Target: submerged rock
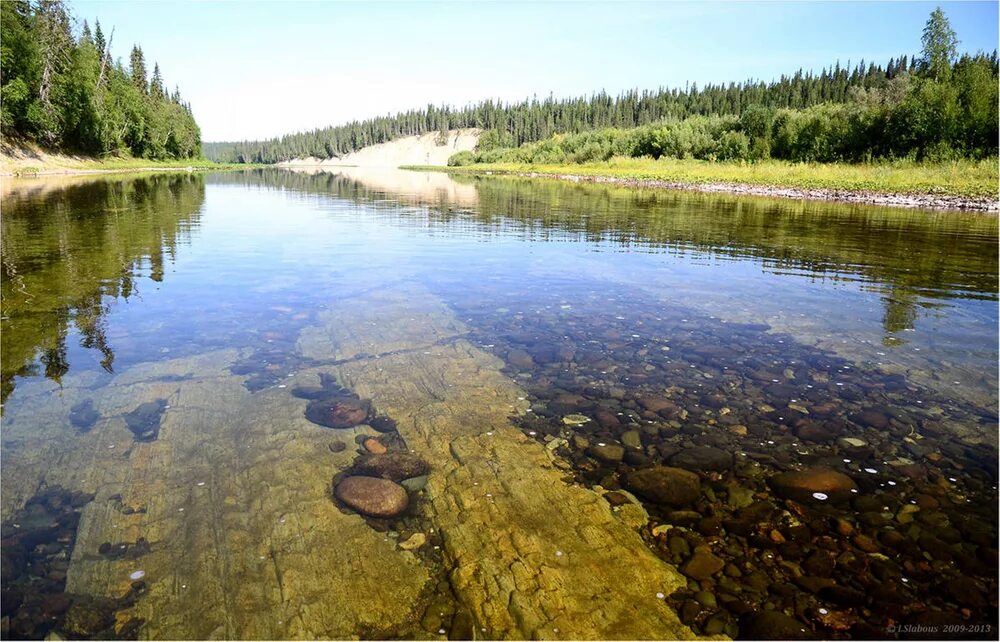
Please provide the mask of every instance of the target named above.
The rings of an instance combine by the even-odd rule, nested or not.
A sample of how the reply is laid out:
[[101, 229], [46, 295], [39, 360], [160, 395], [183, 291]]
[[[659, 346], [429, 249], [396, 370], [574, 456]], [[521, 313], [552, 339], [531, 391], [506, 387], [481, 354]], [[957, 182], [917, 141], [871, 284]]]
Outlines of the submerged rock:
[[335, 495], [338, 499], [359, 512], [372, 517], [388, 518], [396, 516], [405, 511], [408, 505], [408, 496], [406, 490], [401, 486], [392, 481], [376, 477], [360, 476], [353, 476], [342, 479], [336, 486]]
[[768, 482], [775, 493], [784, 498], [799, 501], [840, 501], [848, 498], [857, 487], [855, 483], [849, 476], [826, 467], [816, 467], [804, 470], [781, 473], [770, 478]]
[[671, 465], [694, 471], [722, 472], [729, 469], [732, 465], [732, 455], [720, 449], [706, 446], [697, 446], [689, 448], [685, 448], [670, 458]]
[[615, 444], [593, 444], [587, 450], [587, 454], [604, 463], [609, 464], [615, 464], [619, 462], [624, 458], [625, 450], [622, 446]]
[[679, 468], [659, 466], [636, 471], [626, 475], [624, 486], [629, 490], [652, 502], [679, 507], [687, 506], [695, 501], [699, 497], [700, 491], [700, 480], [696, 474]]
[[418, 549], [426, 543], [427, 539], [426, 535], [421, 532], [417, 532], [405, 540], [399, 543], [399, 547], [404, 550], [411, 551]]
[[396, 421], [388, 417], [381, 416], [377, 416], [368, 420], [368, 425], [380, 433], [388, 433], [395, 432], [397, 428]]
[[741, 619], [739, 630], [739, 638], [747, 640], [798, 640], [810, 638], [808, 630], [802, 623], [778, 611], [760, 611], [749, 614]]
[[72, 425], [82, 432], [87, 432], [96, 422], [101, 417], [94, 407], [92, 399], [87, 399], [74, 405], [71, 409], [69, 416], [70, 421]]
[[370, 413], [370, 401], [347, 397], [335, 397], [315, 400], [306, 407], [305, 417], [314, 423], [331, 428], [348, 428], [364, 423]]
[[370, 453], [376, 455], [381, 455], [387, 452], [386, 446], [379, 440], [372, 438], [368, 438], [363, 443], [364, 448]]
[[701, 580], [706, 580], [723, 569], [725, 566], [725, 561], [711, 553], [710, 551], [698, 548], [692, 556], [680, 569], [682, 573], [694, 579]]
[[383, 455], [367, 455], [360, 458], [356, 461], [352, 469], [355, 474], [383, 478], [398, 482], [428, 474], [430, 470], [429, 464], [415, 455], [404, 453], [388, 453]]
[[165, 398], [143, 403], [124, 416], [128, 428], [134, 435], [135, 440], [141, 442], [150, 442], [157, 439], [163, 412], [166, 408], [167, 403]]

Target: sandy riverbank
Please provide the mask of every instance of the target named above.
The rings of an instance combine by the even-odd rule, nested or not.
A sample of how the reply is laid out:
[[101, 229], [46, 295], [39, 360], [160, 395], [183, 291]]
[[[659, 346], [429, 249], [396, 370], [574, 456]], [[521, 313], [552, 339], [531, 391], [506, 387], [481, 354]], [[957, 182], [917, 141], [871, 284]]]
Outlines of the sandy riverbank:
[[393, 168], [405, 165], [446, 166], [450, 156], [461, 151], [470, 151], [474, 149], [478, 141], [480, 130], [476, 129], [450, 130], [447, 142], [438, 145], [438, 133], [434, 132], [421, 135], [404, 137], [384, 143], [367, 147], [337, 158], [322, 159], [310, 157], [278, 163], [278, 167], [318, 167], [322, 168], [350, 166], [365, 167], [388, 167]]
[[159, 161], [141, 158], [121, 157], [114, 157], [103, 159], [82, 155], [78, 155], [48, 151], [32, 145], [4, 143], [0, 146], [0, 176], [56, 176], [162, 171], [191, 171], [207, 169], [227, 169], [233, 167], [199, 159], [188, 159], [168, 161]]

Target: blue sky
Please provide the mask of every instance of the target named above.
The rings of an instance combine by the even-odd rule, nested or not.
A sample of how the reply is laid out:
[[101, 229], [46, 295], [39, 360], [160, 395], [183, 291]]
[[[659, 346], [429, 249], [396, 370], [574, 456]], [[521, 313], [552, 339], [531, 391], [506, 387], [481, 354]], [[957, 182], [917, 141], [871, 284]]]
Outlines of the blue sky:
[[606, 91], [760, 78], [768, 80], [800, 68], [818, 69], [838, 61], [877, 60], [919, 52], [921, 31], [930, 11], [940, 3], [958, 34], [961, 51], [994, 50], [998, 43], [998, 2], [463, 2], [179, 1], [69, 0], [77, 20], [100, 18], [105, 35], [115, 26], [113, 54], [126, 60], [133, 42], [142, 44], [149, 69], [157, 61], [169, 86], [179, 83], [183, 96], [191, 102], [205, 141], [264, 138], [434, 103], [460, 105], [488, 97], [510, 100], [552, 93], [559, 97]]

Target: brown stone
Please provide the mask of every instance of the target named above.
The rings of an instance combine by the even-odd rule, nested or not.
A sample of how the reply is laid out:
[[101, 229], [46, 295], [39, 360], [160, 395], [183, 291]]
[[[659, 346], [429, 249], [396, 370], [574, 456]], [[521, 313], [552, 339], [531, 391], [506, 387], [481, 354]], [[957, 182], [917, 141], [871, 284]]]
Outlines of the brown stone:
[[529, 369], [534, 366], [534, 362], [531, 356], [526, 351], [519, 349], [510, 349], [507, 354], [507, 362], [518, 368], [525, 369]]
[[624, 458], [625, 450], [621, 445], [615, 444], [594, 444], [587, 449], [587, 453], [591, 456], [600, 461], [607, 464], [615, 464], [619, 462]]
[[350, 507], [366, 515], [385, 518], [393, 517], [405, 511], [408, 505], [408, 495], [403, 487], [389, 480], [376, 477], [360, 476], [353, 476], [342, 479], [337, 485], [335, 492], [336, 497]]
[[660, 397], [650, 396], [637, 398], [638, 403], [646, 410], [656, 413], [664, 413], [662, 412], [674, 413], [678, 410], [677, 406], [671, 401]]
[[678, 468], [658, 466], [651, 468], [635, 471], [627, 475], [625, 479], [625, 487], [629, 490], [650, 501], [678, 507], [688, 506], [700, 496], [700, 481], [697, 474]]
[[370, 453], [376, 455], [384, 455], [387, 451], [387, 447], [378, 440], [374, 438], [368, 438], [363, 443], [364, 448]]
[[425, 461], [414, 455], [403, 453], [388, 453], [383, 455], [369, 455], [359, 458], [355, 463], [352, 470], [356, 474], [383, 478], [398, 482], [403, 480], [428, 474], [431, 468]]
[[605, 409], [597, 409], [594, 414], [595, 418], [602, 427], [608, 429], [617, 428], [621, 425], [619, 420], [615, 414]]
[[867, 553], [874, 553], [878, 552], [879, 548], [875, 541], [863, 534], [857, 534], [852, 540], [853, 542], [858, 548]]
[[370, 413], [370, 401], [341, 397], [329, 399], [321, 399], [310, 402], [305, 411], [306, 418], [313, 422], [326, 427], [335, 428], [347, 428], [364, 423]]
[[816, 467], [804, 470], [781, 473], [770, 478], [768, 482], [774, 492], [783, 498], [809, 502], [824, 501], [814, 496], [814, 493], [821, 493], [826, 496], [828, 500], [836, 501], [849, 498], [856, 485], [850, 477], [826, 467]]
[[697, 580], [706, 580], [723, 569], [725, 565], [724, 561], [709, 551], [699, 548], [694, 553], [680, 569], [686, 575]]

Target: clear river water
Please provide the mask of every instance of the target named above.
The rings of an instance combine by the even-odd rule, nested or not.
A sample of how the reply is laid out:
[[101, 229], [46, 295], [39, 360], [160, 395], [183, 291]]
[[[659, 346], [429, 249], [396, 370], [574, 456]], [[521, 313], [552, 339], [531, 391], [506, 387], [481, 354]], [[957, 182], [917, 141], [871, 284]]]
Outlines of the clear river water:
[[334, 638], [481, 639], [687, 639], [702, 635], [765, 639], [997, 639], [998, 231], [996, 216], [735, 197], [503, 177], [346, 168], [338, 174], [274, 170], [5, 180], [2, 192], [2, 430], [0, 434], [3, 639], [244, 639]]

